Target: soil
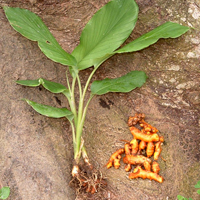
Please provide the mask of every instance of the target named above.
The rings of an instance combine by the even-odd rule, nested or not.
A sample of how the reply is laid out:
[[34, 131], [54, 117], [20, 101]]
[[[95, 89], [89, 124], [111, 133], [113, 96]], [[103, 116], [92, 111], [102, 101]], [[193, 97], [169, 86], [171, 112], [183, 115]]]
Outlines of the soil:
[[[136, 0], [140, 10], [138, 21], [132, 35], [126, 40], [129, 42], [167, 21], [177, 22], [194, 28], [179, 38], [173, 39], [160, 40], [155, 44], [139, 52], [119, 55], [114, 56], [104, 63], [96, 73], [94, 79], [114, 78], [133, 70], [144, 70], [148, 76], [148, 80], [143, 87], [126, 94], [116, 93], [111, 93], [101, 96], [97, 96], [92, 100], [88, 110], [83, 136], [90, 159], [93, 165], [102, 172], [108, 183], [107, 189], [103, 191], [101, 198], [109, 200], [175, 200], [178, 194], [198, 200], [198, 195], [194, 186], [200, 178], [200, 131], [200, 91], [199, 87], [200, 75], [200, 3], [195, 0]], [[65, 67], [50, 60], [43, 55], [36, 43], [28, 40], [12, 29], [7, 20], [1, 6], [6, 5], [16, 7], [27, 8], [40, 16], [61, 45], [70, 54], [78, 43], [81, 32], [86, 23], [97, 10], [109, 0], [28, 0], [0, 0], [0, 86], [1, 95], [0, 100], [0, 178], [3, 185], [11, 187], [11, 193], [8, 200], [65, 200], [82, 199], [77, 196], [75, 190], [69, 186], [73, 159], [72, 138], [70, 124], [64, 119], [52, 119], [43, 117], [32, 110], [21, 98], [25, 98], [49, 105], [60, 107], [67, 107], [67, 103], [62, 95], [53, 95], [41, 87], [37, 88], [27, 88], [15, 84], [15, 80], [22, 79], [36, 79], [40, 77], [66, 85], [65, 72]], [[145, 113], [147, 122], [159, 129], [160, 134], [164, 136], [165, 141], [162, 147], [162, 156], [165, 160], [159, 159], [160, 173], [165, 180], [162, 184], [152, 181], [139, 179], [130, 181], [122, 166], [117, 170], [113, 168], [108, 170], [104, 167], [112, 153], [124, 145], [121, 139], [128, 140], [132, 138], [127, 125], [128, 117], [133, 115], [137, 112]], [[84, 84], [91, 69], [81, 71], [81, 80]]]

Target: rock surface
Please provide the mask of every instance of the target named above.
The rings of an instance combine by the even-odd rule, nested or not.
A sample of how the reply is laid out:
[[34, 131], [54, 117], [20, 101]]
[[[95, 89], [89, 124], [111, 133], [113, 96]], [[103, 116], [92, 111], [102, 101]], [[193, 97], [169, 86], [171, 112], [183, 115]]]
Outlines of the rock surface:
[[[200, 91], [199, 87], [200, 79], [200, 5], [195, 0], [168, 0], [137, 0], [140, 10], [138, 22], [127, 42], [131, 41], [161, 24], [167, 21], [177, 22], [184, 25], [196, 28], [191, 30], [184, 35], [177, 39], [159, 40], [156, 44], [136, 53], [117, 55], [105, 62], [95, 75], [94, 79], [114, 78], [133, 70], [144, 70], [148, 76], [147, 83], [141, 88], [126, 94], [120, 94], [112, 93], [101, 96], [96, 96], [92, 101], [89, 107], [84, 130], [84, 137], [89, 156], [93, 164], [102, 171], [108, 182], [108, 189], [102, 199], [123, 200], [174, 200], [178, 194], [195, 199], [199, 198], [194, 187], [200, 176], [199, 164], [200, 160], [199, 150], [200, 146], [199, 128], [200, 122]], [[43, 117], [32, 110], [21, 98], [25, 98], [46, 104], [59, 107], [66, 107], [67, 103], [62, 95], [55, 95], [48, 92], [41, 87], [37, 88], [27, 88], [15, 84], [16, 79], [34, 79], [42, 77], [66, 85], [65, 74], [65, 67], [51, 61], [43, 55], [36, 43], [26, 39], [12, 29], [6, 18], [2, 8], [0, 8], [0, 53], [0, 83], [1, 87], [0, 106], [1, 119], [0, 124], [0, 178], [3, 185], [11, 187], [11, 194], [8, 200], [71, 200], [77, 198], [74, 190], [69, 187], [73, 155], [71, 130], [68, 122], [63, 119], [52, 119]], [[165, 139], [163, 146], [162, 156], [166, 161], [159, 159], [161, 174], [166, 180], [161, 184], [147, 180], [128, 180], [122, 165], [120, 169], [116, 170], [112, 168], [107, 170], [103, 167], [113, 152], [123, 146], [121, 139], [132, 140], [127, 124], [127, 118], [136, 112], [145, 113], [147, 121], [159, 129], [160, 133]], [[78, 43], [81, 31], [86, 23], [97, 10], [108, 1], [65, 0], [61, 1], [55, 0], [33, 0], [27, 1], [1, 0], [0, 6], [6, 5], [16, 7], [26, 8], [39, 15], [65, 50], [71, 52]], [[85, 82], [91, 68], [81, 72], [81, 81]]]

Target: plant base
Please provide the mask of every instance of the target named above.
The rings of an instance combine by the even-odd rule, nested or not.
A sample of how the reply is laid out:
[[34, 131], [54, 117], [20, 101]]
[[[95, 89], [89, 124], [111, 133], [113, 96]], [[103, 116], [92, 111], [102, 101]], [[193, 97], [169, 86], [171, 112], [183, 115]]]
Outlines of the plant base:
[[101, 200], [103, 195], [101, 194], [104, 192], [107, 185], [107, 183], [103, 177], [101, 172], [100, 171], [93, 168], [92, 165], [86, 165], [85, 163], [81, 163], [78, 165], [74, 165], [72, 171], [72, 175], [73, 177], [71, 181], [70, 182], [70, 186], [76, 189], [77, 197], [76, 199], [86, 199]]

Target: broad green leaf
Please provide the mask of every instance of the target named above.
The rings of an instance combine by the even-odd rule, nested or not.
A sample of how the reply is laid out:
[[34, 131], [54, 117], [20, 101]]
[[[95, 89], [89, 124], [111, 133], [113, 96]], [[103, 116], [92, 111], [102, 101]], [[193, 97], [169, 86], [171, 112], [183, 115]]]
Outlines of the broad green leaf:
[[94, 59], [94, 68], [98, 68], [101, 64], [109, 58], [113, 56], [115, 54], [106, 54], [106, 55], [100, 58]]
[[62, 84], [50, 81], [40, 78], [41, 79], [33, 80], [19, 80], [15, 82], [21, 85], [27, 86], [36, 87], [42, 84], [46, 89], [53, 93], [61, 93], [65, 91], [65, 92], [69, 90], [64, 86]]
[[10, 193], [10, 188], [8, 187], [2, 187], [0, 190], [0, 199], [7, 199], [9, 197]]
[[40, 17], [30, 11], [25, 9], [9, 7], [5, 6], [4, 9], [6, 16], [10, 23], [12, 27], [22, 35], [27, 38], [33, 41], [37, 41], [40, 48], [45, 55], [52, 60], [56, 62], [60, 63], [64, 65], [76, 66], [76, 59], [71, 55], [64, 51], [43, 22]]
[[200, 181], [198, 181], [196, 185], [193, 187], [197, 188], [200, 188]]
[[171, 22], [167, 22], [145, 34], [133, 41], [129, 43], [120, 49], [114, 52], [117, 53], [121, 53], [138, 51], [143, 49], [155, 43], [161, 38], [176, 38], [180, 36], [189, 30], [189, 27], [183, 26], [179, 24]]
[[26, 86], [35, 87], [39, 86], [41, 84], [39, 80], [41, 79], [37, 79], [35, 80], [17, 80], [16, 83], [22, 85]]
[[56, 118], [60, 118], [65, 117], [69, 120], [71, 121], [73, 118], [73, 113], [66, 108], [58, 108], [50, 106], [37, 103], [33, 101], [27, 100], [29, 99], [24, 99], [32, 108], [40, 114], [48, 117]]
[[54, 82], [43, 79], [40, 79], [40, 83], [48, 90], [53, 93], [61, 93], [66, 90], [67, 90], [67, 88], [61, 84], [59, 83]]
[[187, 199], [190, 200], [194, 200], [191, 198]]
[[109, 92], [129, 92], [137, 87], [141, 87], [145, 82], [147, 77], [145, 73], [142, 71], [133, 71], [119, 78], [113, 79], [109, 79], [107, 78], [103, 80], [95, 81], [93, 82], [91, 86], [91, 90], [92, 94], [100, 95], [105, 94]]
[[197, 190], [197, 193], [200, 194], [200, 190]]
[[82, 32], [80, 39], [80, 44], [73, 50], [72, 54], [76, 59], [78, 63], [78, 69], [82, 70], [92, 66], [96, 63], [95, 59], [103, 57], [107, 54], [111, 53], [121, 45], [128, 37], [132, 31], [135, 25], [137, 19], [138, 13], [138, 7], [134, 0], [112, 0], [100, 9], [96, 13], [92, 18], [86, 25]]

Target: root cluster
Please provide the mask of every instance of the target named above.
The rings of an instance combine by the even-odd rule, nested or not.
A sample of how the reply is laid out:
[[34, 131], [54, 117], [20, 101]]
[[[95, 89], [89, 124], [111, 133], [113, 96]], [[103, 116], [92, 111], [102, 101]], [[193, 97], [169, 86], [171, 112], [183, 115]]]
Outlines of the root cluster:
[[100, 171], [95, 170], [92, 168], [85, 165], [84, 168], [79, 166], [80, 165], [74, 165], [73, 169], [72, 170], [72, 174], [73, 178], [71, 182], [71, 186], [73, 184], [76, 189], [78, 194], [86, 193], [91, 194], [93, 194], [97, 192], [98, 190], [103, 189], [107, 186], [107, 184], [105, 180], [104, 180]]
[[[160, 170], [159, 165], [156, 161], [157, 161], [160, 155], [161, 151], [161, 145], [164, 141], [163, 137], [157, 134], [158, 130], [154, 127], [149, 124], [144, 120], [145, 116], [144, 114], [140, 114], [136, 113], [134, 117], [129, 117], [128, 124], [130, 131], [133, 136], [133, 140], [125, 142], [124, 148], [118, 150], [112, 154], [106, 166], [109, 170], [113, 165], [117, 170], [120, 166], [120, 161], [124, 153], [123, 161], [126, 165], [125, 166], [125, 171], [130, 172], [133, 166], [135, 166], [133, 172], [129, 174], [129, 179], [140, 178], [154, 180], [162, 184], [164, 178], [158, 174]], [[141, 130], [134, 126], [139, 123]], [[152, 160], [152, 156], [153, 158], [153, 163]]]

